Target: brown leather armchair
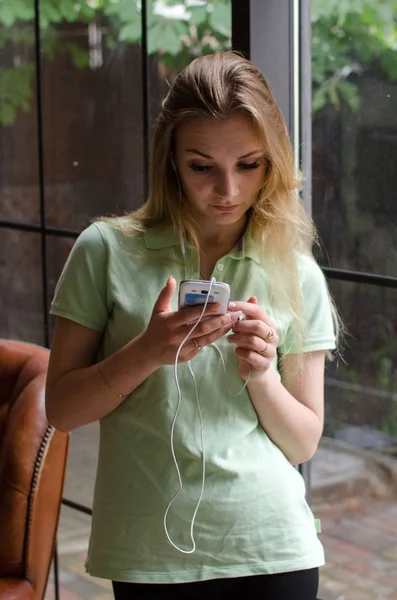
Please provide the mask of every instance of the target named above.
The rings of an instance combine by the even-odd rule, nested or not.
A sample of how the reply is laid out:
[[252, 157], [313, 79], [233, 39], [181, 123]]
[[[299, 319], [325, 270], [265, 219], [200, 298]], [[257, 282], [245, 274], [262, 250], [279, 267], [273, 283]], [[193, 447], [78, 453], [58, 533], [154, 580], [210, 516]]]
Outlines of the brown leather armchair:
[[40, 600], [44, 597], [52, 556], [61, 503], [69, 436], [56, 430], [46, 420], [44, 392], [49, 351], [41, 347], [16, 341], [0, 340], [0, 600]]

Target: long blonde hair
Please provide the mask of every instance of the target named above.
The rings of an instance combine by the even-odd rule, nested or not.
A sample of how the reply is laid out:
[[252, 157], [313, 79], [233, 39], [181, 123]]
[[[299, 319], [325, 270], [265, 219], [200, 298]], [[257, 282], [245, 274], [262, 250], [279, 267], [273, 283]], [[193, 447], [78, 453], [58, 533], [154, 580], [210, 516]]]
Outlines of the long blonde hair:
[[[298, 346], [301, 347], [303, 322], [301, 285], [297, 264], [297, 254], [302, 253], [311, 256], [311, 249], [316, 237], [313, 223], [304, 210], [298, 192], [301, 181], [300, 173], [295, 170], [292, 148], [284, 118], [263, 75], [254, 64], [234, 51], [203, 56], [192, 61], [176, 78], [164, 100], [153, 132], [149, 169], [149, 191], [147, 203], [126, 217], [131, 217], [127, 229], [136, 232], [172, 224], [184, 238], [199, 248], [195, 224], [188, 212], [188, 204], [182, 201], [178, 178], [172, 166], [176, 127], [185, 119], [196, 116], [206, 116], [215, 120], [224, 120], [236, 112], [244, 114], [251, 120], [263, 144], [267, 166], [265, 177], [250, 215], [250, 230], [253, 238], [261, 248], [266, 247], [263, 263], [268, 275], [271, 298], [290, 313], [296, 326]], [[339, 321], [335, 315], [335, 325]]]

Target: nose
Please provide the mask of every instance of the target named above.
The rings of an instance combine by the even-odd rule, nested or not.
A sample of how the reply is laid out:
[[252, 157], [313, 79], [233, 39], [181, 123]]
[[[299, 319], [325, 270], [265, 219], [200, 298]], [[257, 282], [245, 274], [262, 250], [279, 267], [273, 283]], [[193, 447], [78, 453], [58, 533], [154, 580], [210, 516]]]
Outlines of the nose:
[[222, 172], [218, 174], [216, 182], [216, 189], [215, 189], [217, 196], [225, 200], [230, 200], [237, 196], [239, 192], [238, 184], [236, 178], [236, 174], [226, 172]]

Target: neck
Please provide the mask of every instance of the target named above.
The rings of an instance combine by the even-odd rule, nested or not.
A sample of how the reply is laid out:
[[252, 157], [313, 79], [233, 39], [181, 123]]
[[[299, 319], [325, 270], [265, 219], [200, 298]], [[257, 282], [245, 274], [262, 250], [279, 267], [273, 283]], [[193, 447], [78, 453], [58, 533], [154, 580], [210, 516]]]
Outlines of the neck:
[[198, 233], [199, 242], [202, 249], [210, 248], [214, 249], [217, 248], [230, 250], [236, 245], [241, 238], [246, 228], [247, 222], [247, 218], [245, 214], [242, 219], [228, 227], [220, 227], [216, 224], [212, 227], [199, 228]]

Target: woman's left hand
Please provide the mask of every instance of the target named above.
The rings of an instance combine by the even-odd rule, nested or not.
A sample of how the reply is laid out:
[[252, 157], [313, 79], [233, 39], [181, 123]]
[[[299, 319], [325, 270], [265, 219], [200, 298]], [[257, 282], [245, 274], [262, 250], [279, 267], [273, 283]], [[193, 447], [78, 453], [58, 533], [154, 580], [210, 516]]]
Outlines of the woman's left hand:
[[279, 339], [276, 330], [276, 325], [263, 309], [259, 306], [256, 298], [252, 297], [246, 302], [230, 302], [229, 307], [230, 312], [241, 311], [245, 314], [245, 319], [237, 323], [232, 329], [233, 333], [227, 337], [229, 342], [236, 345], [235, 352], [240, 359], [240, 366], [239, 371], [241, 376], [245, 381], [249, 378], [250, 381], [261, 379], [266, 376], [277, 353], [277, 347]]

